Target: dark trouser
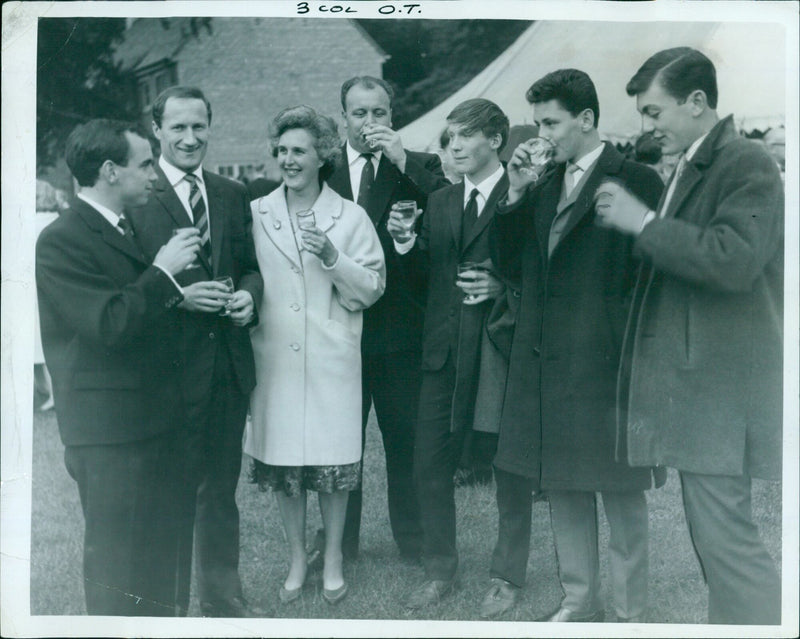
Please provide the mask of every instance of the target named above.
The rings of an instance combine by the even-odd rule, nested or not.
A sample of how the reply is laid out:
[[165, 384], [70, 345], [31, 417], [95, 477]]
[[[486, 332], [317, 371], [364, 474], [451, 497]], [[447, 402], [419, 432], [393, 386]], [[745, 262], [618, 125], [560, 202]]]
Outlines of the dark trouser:
[[83, 569], [87, 613], [91, 615], [140, 616], [172, 616], [176, 614], [177, 538], [178, 520], [169, 514], [176, 495], [180, 457], [175, 455], [176, 432], [170, 432], [142, 441], [113, 445], [67, 446], [65, 450], [65, 463], [69, 474], [77, 481], [85, 523]]
[[529, 557], [534, 479], [508, 472], [494, 467], [499, 522], [498, 529], [498, 540], [493, 552], [490, 572], [491, 576], [501, 578], [519, 587], [524, 586], [527, 565]]
[[189, 404], [187, 417], [189, 433], [186, 454], [191, 471], [187, 473], [183, 503], [183, 533], [180, 546], [179, 604], [184, 615], [188, 608], [191, 578], [193, 529], [197, 553], [198, 596], [201, 602], [224, 600], [243, 595], [238, 571], [239, 553], [239, 511], [234, 497], [241, 469], [242, 449], [242, 436], [248, 408], [248, 397], [239, 392], [225, 349], [219, 348], [217, 352], [211, 388], [201, 398]]
[[781, 584], [773, 561], [760, 538], [757, 527], [752, 521], [751, 504], [751, 480], [749, 476], [714, 476], [680, 472], [685, 512], [691, 538], [709, 588], [708, 623], [737, 624], [781, 624]]
[[456, 519], [453, 476], [462, 453], [464, 431], [451, 432], [451, 407], [455, 378], [455, 367], [450, 357], [441, 371], [423, 372], [414, 455], [414, 471], [424, 536], [422, 557], [427, 579], [450, 580], [455, 577], [458, 564], [458, 556], [456, 546]]
[[[414, 430], [419, 399], [420, 369], [420, 353], [411, 351], [368, 356], [364, 356], [362, 362], [362, 442], [365, 442], [365, 434], [370, 408], [373, 403], [382, 437], [386, 458], [388, 504], [389, 518], [393, 536], [402, 554], [411, 557], [420, 556], [422, 541], [422, 533], [419, 510], [412, 472], [414, 444]], [[343, 554], [353, 559], [358, 554], [360, 523], [362, 504], [362, 490], [360, 486], [349, 494], [343, 541]]]

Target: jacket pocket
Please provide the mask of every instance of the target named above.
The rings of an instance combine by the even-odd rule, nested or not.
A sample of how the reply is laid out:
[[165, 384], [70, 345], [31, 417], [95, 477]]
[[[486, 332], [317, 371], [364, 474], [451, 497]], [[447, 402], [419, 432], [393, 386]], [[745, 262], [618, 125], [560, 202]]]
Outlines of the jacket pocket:
[[94, 370], [76, 371], [73, 375], [73, 387], [76, 389], [137, 389], [141, 387], [141, 376], [139, 371], [114, 370], [110, 371]]

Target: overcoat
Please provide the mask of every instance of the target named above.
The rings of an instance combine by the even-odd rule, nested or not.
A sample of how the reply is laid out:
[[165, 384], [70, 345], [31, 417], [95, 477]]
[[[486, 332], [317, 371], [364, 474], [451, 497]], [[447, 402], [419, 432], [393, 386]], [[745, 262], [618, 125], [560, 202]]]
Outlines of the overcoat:
[[371, 221], [361, 207], [342, 198], [325, 184], [313, 208], [317, 223], [340, 253], [334, 267], [326, 268], [317, 256], [299, 248], [299, 236], [295, 242], [293, 221], [288, 211], [284, 185], [252, 203], [253, 231], [259, 268], [265, 276], [265, 290], [259, 306], [260, 324], [250, 333], [255, 354], [257, 384], [251, 396], [251, 417], [244, 434], [244, 452], [266, 464], [288, 466], [351, 464], [361, 459], [361, 353], [362, 311], [380, 298], [385, 286], [385, 268], [383, 251]]
[[664, 216], [647, 225], [634, 244], [646, 263], [637, 281], [637, 299], [626, 336], [626, 349], [631, 351], [629, 394], [626, 399], [628, 371], [623, 366], [620, 377], [621, 426], [627, 434], [629, 463], [637, 465], [661, 464], [696, 473], [752, 476], [771, 479], [780, 478], [782, 423], [782, 325], [784, 192], [778, 167], [758, 144], [739, 137], [730, 116], [719, 122], [708, 134], [681, 175]]
[[493, 260], [509, 282], [521, 278], [519, 309], [511, 347], [508, 377], [495, 465], [506, 471], [533, 478], [538, 489], [599, 491], [608, 490], [642, 490], [651, 486], [651, 469], [633, 469], [615, 459], [616, 432], [615, 411], [617, 370], [636, 268], [631, 251], [631, 241], [617, 232], [596, 226], [593, 202], [594, 191], [605, 177], [621, 181], [653, 208], [659, 199], [663, 182], [650, 168], [625, 160], [613, 146], [606, 144], [593, 169], [576, 189], [561, 239], [548, 259], [549, 231], [560, 199], [565, 165], [559, 165], [513, 205], [499, 208], [492, 237]]

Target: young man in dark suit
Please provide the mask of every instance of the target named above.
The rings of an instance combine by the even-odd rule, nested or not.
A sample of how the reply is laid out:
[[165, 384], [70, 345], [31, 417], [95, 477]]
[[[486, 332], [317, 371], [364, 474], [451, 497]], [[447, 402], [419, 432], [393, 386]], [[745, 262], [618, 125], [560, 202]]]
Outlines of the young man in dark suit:
[[609, 555], [614, 604], [619, 621], [640, 621], [647, 605], [648, 553], [648, 512], [644, 491], [653, 484], [650, 468], [631, 468], [616, 456], [615, 428], [615, 379], [636, 265], [629, 240], [596, 225], [592, 195], [603, 179], [624, 183], [653, 205], [659, 198], [663, 183], [651, 168], [626, 160], [611, 144], [601, 142], [597, 129], [600, 113], [595, 87], [587, 74], [574, 68], [554, 71], [535, 82], [526, 94], [539, 129], [539, 136], [553, 145], [552, 164], [543, 174], [526, 170], [531, 143], [519, 144], [508, 164], [510, 189], [497, 214], [492, 246], [497, 267], [507, 278], [520, 273], [521, 290], [495, 465], [500, 532], [492, 561], [493, 583], [484, 602], [482, 616], [498, 615], [513, 605], [524, 582], [528, 558], [531, 520], [531, 490], [544, 491], [549, 498], [552, 527], [564, 600], [543, 622], [602, 621], [605, 615], [600, 592], [596, 492], [600, 492], [610, 527]]
[[[244, 600], [238, 571], [239, 549], [239, 512], [234, 498], [241, 467], [241, 443], [250, 393], [255, 384], [254, 363], [248, 328], [255, 320], [255, 302], [263, 291], [263, 281], [258, 271], [251, 231], [252, 220], [245, 186], [202, 169], [211, 123], [211, 107], [198, 88], [175, 86], [158, 95], [153, 106], [153, 130], [161, 145], [155, 188], [146, 205], [131, 217], [145, 254], [152, 254], [177, 228], [192, 227], [199, 228], [202, 244], [195, 264], [178, 278], [184, 297], [174, 318], [180, 335], [180, 363], [183, 407], [189, 428], [187, 491], [196, 495], [196, 513], [193, 505], [185, 514], [187, 523], [181, 552], [183, 564], [180, 601], [188, 607], [192, 549], [192, 523], [196, 537], [199, 596], [202, 612], [206, 616], [248, 616], [251, 612]], [[228, 275], [233, 281], [234, 292], [213, 279]]]
[[[387, 261], [387, 284], [385, 293], [378, 302], [364, 312], [364, 325], [362, 337], [362, 433], [365, 433], [370, 408], [374, 405], [386, 456], [389, 519], [393, 536], [403, 558], [419, 559], [422, 540], [416, 494], [412, 479], [412, 464], [416, 410], [419, 394], [421, 338], [423, 317], [424, 295], [418, 288], [398, 275], [397, 262], [386, 225], [392, 204], [401, 200], [414, 200], [419, 208], [425, 209], [429, 193], [447, 184], [438, 155], [404, 150], [399, 134], [391, 128], [393, 92], [389, 84], [379, 78], [360, 76], [347, 80], [341, 87], [341, 100], [347, 138], [341, 160], [327, 183], [343, 197], [355, 201], [365, 209], [376, 227]], [[349, 495], [343, 542], [343, 556], [353, 559], [358, 555], [362, 492], [360, 488]]]
[[708, 622], [736, 624], [779, 624], [781, 620], [781, 583], [773, 561], [761, 540], [751, 514], [751, 477], [780, 480], [782, 445], [782, 346], [784, 193], [778, 167], [760, 144], [739, 137], [731, 115], [721, 120], [716, 113], [718, 94], [714, 65], [704, 54], [686, 46], [658, 52], [644, 63], [627, 85], [627, 94], [635, 96], [645, 132], [651, 132], [666, 154], [682, 154], [659, 206], [654, 206], [617, 184], [606, 185], [598, 194], [598, 212], [604, 223], [635, 240], [634, 247], [643, 260], [625, 343], [625, 361], [620, 377], [620, 435], [627, 438], [627, 459], [633, 466], [660, 464], [676, 468], [680, 472], [686, 521], [709, 588]]
[[[481, 345], [486, 336], [485, 321], [493, 300], [503, 292], [504, 286], [492, 272], [489, 256], [488, 231], [497, 203], [507, 190], [508, 181], [498, 155], [508, 139], [509, 121], [497, 105], [483, 98], [463, 102], [452, 111], [447, 119], [454, 165], [464, 176], [464, 182], [438, 190], [429, 199], [419, 238], [396, 210], [392, 211], [388, 225], [397, 253], [401, 254], [405, 277], [428, 282], [423, 336], [422, 377], [414, 456], [414, 472], [421, 514], [425, 581], [410, 593], [405, 603], [406, 608], [416, 610], [435, 604], [452, 590], [458, 563], [453, 475], [461, 457], [465, 436], [472, 427], [481, 366]], [[459, 266], [469, 261], [474, 265], [458, 278]], [[504, 376], [494, 382], [505, 383]]]
[[172, 279], [194, 260], [199, 246], [199, 233], [190, 229], [168, 240], [147, 260], [131, 233], [127, 211], [145, 202], [155, 180], [152, 153], [145, 134], [131, 123], [94, 119], [71, 132], [66, 145], [66, 162], [81, 188], [71, 207], [41, 233], [36, 249], [36, 276], [44, 353], [51, 375], [67, 469], [78, 486], [85, 522], [83, 570], [87, 613], [91, 615], [124, 615], [170, 616], [176, 614], [177, 528], [172, 512], [179, 498], [182, 416], [176, 409], [180, 395], [174, 363], [176, 338], [166, 319], [183, 297]]

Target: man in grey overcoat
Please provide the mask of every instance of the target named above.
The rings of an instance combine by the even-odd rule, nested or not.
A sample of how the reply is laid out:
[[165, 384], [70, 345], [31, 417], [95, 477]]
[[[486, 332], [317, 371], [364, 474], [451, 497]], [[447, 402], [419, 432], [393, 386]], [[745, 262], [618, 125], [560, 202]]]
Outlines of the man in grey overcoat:
[[780, 624], [780, 580], [773, 561], [760, 538], [751, 514], [751, 478], [780, 479], [781, 469], [782, 397], [783, 188], [778, 168], [763, 147], [738, 135], [731, 116], [721, 119], [717, 115], [717, 86], [714, 66], [706, 56], [688, 46], [660, 51], [646, 61], [627, 85], [627, 94], [635, 96], [645, 131], [652, 131], [664, 154], [683, 154], [661, 202], [654, 209], [617, 185], [608, 185], [598, 192], [598, 214], [607, 225], [635, 238], [634, 249], [643, 259], [626, 337], [620, 380], [621, 435], [627, 437], [629, 462], [634, 466], [665, 465], [679, 469], [688, 528], [709, 589], [708, 622], [731, 624]]

